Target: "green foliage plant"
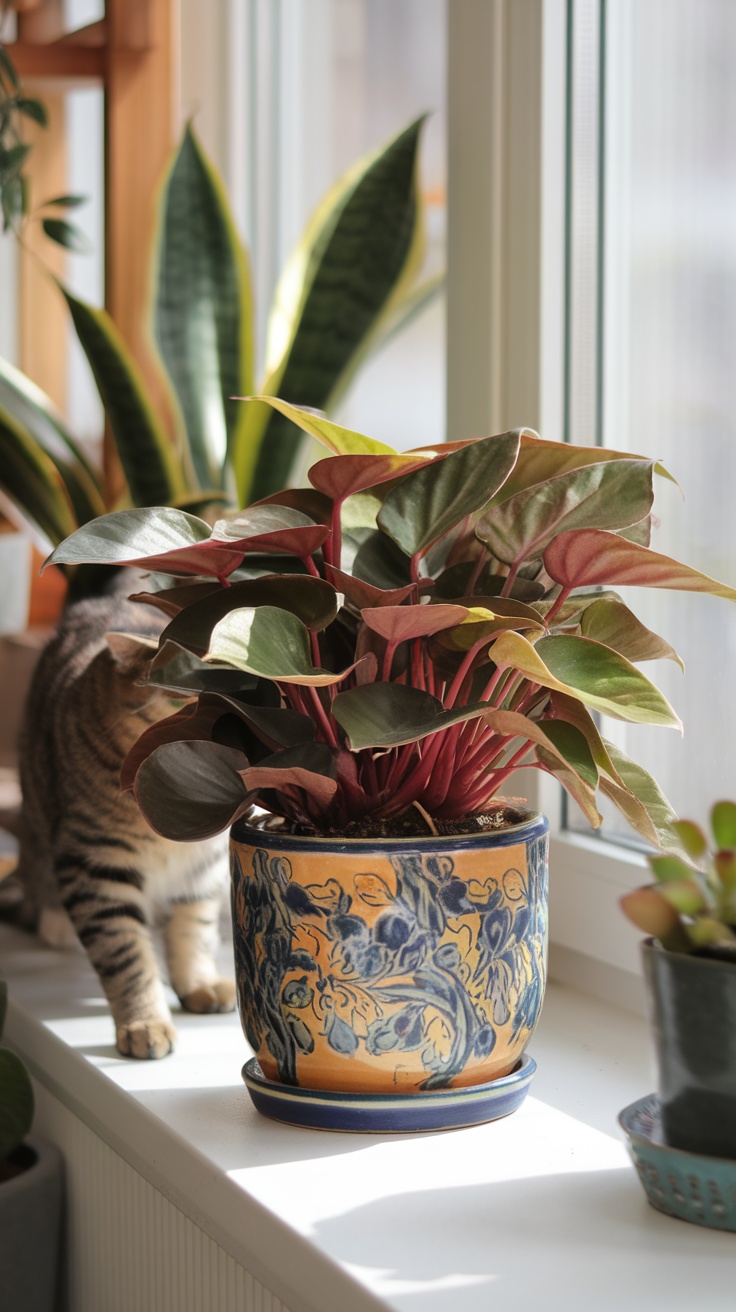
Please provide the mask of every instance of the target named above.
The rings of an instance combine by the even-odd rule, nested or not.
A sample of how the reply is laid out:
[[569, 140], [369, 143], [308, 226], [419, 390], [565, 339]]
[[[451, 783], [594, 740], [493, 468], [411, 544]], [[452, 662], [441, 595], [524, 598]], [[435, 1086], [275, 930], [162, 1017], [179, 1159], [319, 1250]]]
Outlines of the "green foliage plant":
[[[253, 393], [253, 310], [248, 258], [237, 236], [223, 185], [188, 125], [163, 183], [152, 260], [152, 339], [176, 421], [173, 442], [138, 369], [109, 315], [64, 292], [76, 333], [92, 369], [127, 484], [127, 503], [134, 506], [164, 505], [209, 513], [213, 504], [243, 505], [286, 487], [298, 458], [304, 433], [281, 413], [234, 399]], [[264, 394], [277, 390], [298, 404], [328, 409], [341, 396], [367, 354], [421, 310], [437, 291], [440, 279], [420, 282], [424, 225], [417, 166], [421, 119], [351, 169], [319, 206], [284, 271], [270, 317]], [[0, 488], [53, 545], [107, 509], [101, 475], [86, 458], [52, 403], [22, 374], [0, 360]]]
[[[25, 169], [32, 147], [24, 138], [25, 125], [31, 121], [45, 130], [48, 126], [47, 112], [42, 100], [26, 95], [7, 47], [0, 42], [0, 206], [4, 233], [12, 232], [20, 238], [27, 221], [39, 219], [46, 235], [54, 242], [72, 251], [85, 251], [87, 247], [85, 236], [62, 215], [85, 202], [83, 197], [72, 195], [59, 196], [43, 202], [35, 212], [31, 208], [31, 187]], [[0, 23], [8, 6], [0, 2]]]
[[621, 905], [628, 918], [641, 930], [657, 939], [665, 950], [688, 953], [699, 952], [736, 961], [736, 802], [722, 799], [713, 805], [710, 815], [711, 841], [699, 825], [689, 820], [675, 821], [674, 825], [685, 856], [672, 853], [649, 855], [648, 861], [656, 882], [628, 893], [621, 900]]
[[[21, 1143], [30, 1130], [34, 1112], [33, 1092], [29, 1075], [21, 1059], [14, 1052], [0, 1046], [0, 1168]], [[0, 979], [0, 1039], [2, 1036], [7, 1006], [7, 985]]]
[[597, 793], [611, 799], [638, 833], [659, 849], [683, 850], [672, 809], [650, 775], [600, 734], [594, 712], [630, 723], [682, 728], [673, 707], [637, 666], [653, 658], [680, 659], [667, 642], [644, 626], [614, 590], [617, 584], [705, 592], [735, 600], [735, 590], [649, 547], [655, 477], [671, 477], [661, 465], [646, 457], [543, 440], [527, 429], [399, 454], [390, 447], [281, 400], [260, 398], [320, 442], [332, 453], [309, 469], [310, 488], [269, 496], [213, 525], [170, 507], [109, 514], [74, 533], [49, 559], [67, 564], [135, 565], [170, 577], [170, 585], [137, 595], [168, 617], [148, 679], [186, 702], [143, 735], [124, 764], [123, 779], [154, 829], [174, 839], [199, 839], [221, 830], [256, 803], [302, 833], [349, 834], [362, 821], [416, 820], [418, 830], [493, 810], [500, 789], [519, 768], [531, 767], [557, 777], [594, 827], [600, 824]]

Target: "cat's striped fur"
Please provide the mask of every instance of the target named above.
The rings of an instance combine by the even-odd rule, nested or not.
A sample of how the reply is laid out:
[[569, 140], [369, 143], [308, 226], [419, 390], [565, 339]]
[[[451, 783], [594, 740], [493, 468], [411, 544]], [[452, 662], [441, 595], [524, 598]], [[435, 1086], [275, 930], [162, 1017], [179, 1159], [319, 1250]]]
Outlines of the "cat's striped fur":
[[170, 983], [185, 1009], [199, 1013], [233, 1009], [234, 983], [219, 978], [214, 959], [220, 904], [227, 877], [226, 839], [176, 844], [155, 834], [143, 819], [131, 794], [120, 791], [119, 774], [122, 761], [143, 730], [173, 709], [168, 696], [149, 686], [138, 685], [163, 622], [159, 613], [117, 595], [79, 602], [68, 608], [58, 630], [40, 658], [29, 696], [19, 750], [22, 799], [18, 876], [24, 889], [23, 920], [36, 925], [43, 938], [59, 947], [66, 912], [101, 981], [114, 1018], [117, 1047], [125, 1055], [143, 1058], [165, 1056], [176, 1038], [157, 963], [151, 930], [161, 925]]

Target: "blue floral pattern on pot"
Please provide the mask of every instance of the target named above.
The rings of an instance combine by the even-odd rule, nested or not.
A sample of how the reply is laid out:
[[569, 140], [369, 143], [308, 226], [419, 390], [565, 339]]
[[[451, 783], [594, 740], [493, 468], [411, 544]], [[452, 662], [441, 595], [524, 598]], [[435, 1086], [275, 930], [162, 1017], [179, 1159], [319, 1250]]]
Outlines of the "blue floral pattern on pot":
[[493, 842], [499, 835], [437, 840], [435, 848], [388, 839], [378, 844], [302, 843], [236, 825], [232, 842], [233, 904], [239, 1004], [244, 1031], [268, 1077], [293, 1086], [363, 1090], [433, 1090], [488, 1081], [515, 1068], [537, 1020], [544, 995], [547, 933], [547, 824], [537, 817], [514, 842]]

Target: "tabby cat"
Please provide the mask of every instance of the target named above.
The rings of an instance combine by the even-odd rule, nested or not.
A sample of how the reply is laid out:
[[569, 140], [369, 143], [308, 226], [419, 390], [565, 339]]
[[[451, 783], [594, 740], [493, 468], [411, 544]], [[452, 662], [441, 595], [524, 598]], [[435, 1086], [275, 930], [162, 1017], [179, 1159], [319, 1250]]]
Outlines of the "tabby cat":
[[144, 821], [131, 794], [120, 790], [119, 773], [124, 756], [147, 727], [173, 710], [169, 695], [140, 683], [163, 623], [160, 613], [116, 595], [72, 603], [38, 664], [27, 703], [19, 750], [22, 799], [18, 876], [24, 892], [18, 919], [36, 926], [42, 938], [53, 946], [67, 945], [75, 930], [99, 977], [114, 1017], [117, 1047], [124, 1056], [158, 1059], [171, 1051], [176, 1037], [156, 960], [152, 929], [161, 922], [170, 982], [185, 1010], [199, 1013], [233, 1009], [234, 983], [219, 977], [215, 962], [220, 904], [227, 876], [226, 839], [178, 844], [156, 835]]

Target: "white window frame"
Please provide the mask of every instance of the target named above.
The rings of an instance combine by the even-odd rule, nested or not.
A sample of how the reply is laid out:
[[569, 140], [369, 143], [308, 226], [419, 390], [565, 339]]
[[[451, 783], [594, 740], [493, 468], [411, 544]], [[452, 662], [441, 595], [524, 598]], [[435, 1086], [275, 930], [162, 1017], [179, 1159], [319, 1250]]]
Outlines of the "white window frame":
[[[466, 0], [449, 4], [448, 139], [449, 143], [448, 290], [448, 436], [455, 439], [529, 426], [558, 441], [565, 432], [565, 408], [568, 0]], [[550, 920], [552, 973], [577, 985], [640, 1007], [638, 939], [618, 908], [619, 896], [646, 879], [646, 863], [641, 853], [563, 828], [559, 784], [538, 772], [528, 773], [521, 791], [550, 818], [551, 830]]]

